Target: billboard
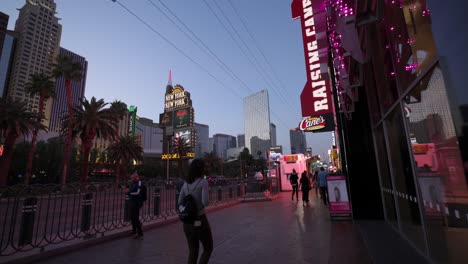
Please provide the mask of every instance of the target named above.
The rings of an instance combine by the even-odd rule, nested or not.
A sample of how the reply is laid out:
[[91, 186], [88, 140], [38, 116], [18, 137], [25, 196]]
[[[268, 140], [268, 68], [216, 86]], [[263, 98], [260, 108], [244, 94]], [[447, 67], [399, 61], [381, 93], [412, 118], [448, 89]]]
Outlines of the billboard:
[[192, 126], [193, 120], [192, 108], [190, 107], [186, 107], [188, 108], [185, 108], [177, 110], [174, 111], [173, 126], [175, 129], [182, 128]]
[[168, 112], [161, 113], [159, 118], [159, 122], [162, 126], [167, 127], [172, 127], [173, 123], [173, 112], [171, 111], [166, 111]]
[[190, 95], [191, 94], [186, 91], [185, 91], [183, 87], [179, 85], [177, 85], [169, 91], [171, 92], [166, 93], [165, 98], [165, 112], [186, 107], [191, 105]]
[[133, 137], [135, 137], [136, 129], [137, 111], [137, 107], [136, 107], [132, 105], [132, 106], [129, 107], [129, 117], [128, 130], [128, 134]]
[[280, 161], [280, 159], [282, 152], [282, 146], [274, 146], [269, 148], [269, 161]]
[[316, 124], [304, 129], [300, 126], [301, 130], [309, 132], [322, 132], [334, 130], [334, 114], [330, 80], [328, 76], [328, 49], [329, 45], [326, 36], [326, 20], [324, 6], [324, 0], [309, 1], [293, 0], [291, 7], [292, 11], [293, 19], [300, 18], [303, 37], [303, 44], [304, 48], [307, 80], [300, 97], [301, 103], [302, 116], [312, 123]]
[[195, 133], [193, 133], [193, 129], [191, 128], [186, 128], [188, 129], [184, 129], [176, 130], [174, 134], [175, 134], [176, 138], [177, 137], [185, 138], [191, 145], [193, 148], [195, 145]]

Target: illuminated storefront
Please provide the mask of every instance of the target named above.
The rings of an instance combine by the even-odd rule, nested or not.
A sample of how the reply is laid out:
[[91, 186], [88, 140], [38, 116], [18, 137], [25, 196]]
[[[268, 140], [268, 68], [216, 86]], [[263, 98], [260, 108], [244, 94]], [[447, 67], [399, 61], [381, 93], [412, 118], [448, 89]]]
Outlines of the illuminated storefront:
[[[322, 77], [328, 74], [331, 80], [331, 90], [335, 95], [338, 108], [336, 120], [340, 128], [337, 135], [340, 158], [344, 158], [344, 168], [349, 178], [354, 219], [383, 219], [422, 254], [437, 262], [464, 263], [468, 257], [468, 252], [462, 248], [468, 241], [468, 205], [467, 164], [468, 148], [465, 136], [468, 120], [466, 82], [463, 71], [466, 63], [466, 33], [462, 33], [466, 21], [462, 10], [466, 10], [466, 1], [451, 4], [428, 0], [303, 0], [293, 0], [292, 11], [316, 19], [305, 23], [310, 34], [320, 32], [326, 27], [326, 34], [317, 39], [320, 60], [325, 59], [328, 67], [320, 67]], [[323, 127], [320, 117], [314, 116], [302, 122], [304, 128], [319, 129]], [[306, 58], [311, 63], [314, 44]], [[320, 41], [326, 41], [325, 49], [320, 49]], [[316, 102], [309, 98], [311, 105]], [[316, 66], [309, 64], [311, 70]]]

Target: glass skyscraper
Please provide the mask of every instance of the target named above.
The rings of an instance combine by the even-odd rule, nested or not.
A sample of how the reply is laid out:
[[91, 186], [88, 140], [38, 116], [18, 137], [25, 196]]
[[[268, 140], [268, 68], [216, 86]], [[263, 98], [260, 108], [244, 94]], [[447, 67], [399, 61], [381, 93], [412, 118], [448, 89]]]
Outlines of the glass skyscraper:
[[267, 90], [263, 90], [244, 98], [244, 118], [245, 140], [245, 147], [247, 147], [252, 155], [257, 156], [259, 150], [265, 158], [265, 152], [269, 149], [271, 143], [270, 138], [270, 122], [269, 99]]

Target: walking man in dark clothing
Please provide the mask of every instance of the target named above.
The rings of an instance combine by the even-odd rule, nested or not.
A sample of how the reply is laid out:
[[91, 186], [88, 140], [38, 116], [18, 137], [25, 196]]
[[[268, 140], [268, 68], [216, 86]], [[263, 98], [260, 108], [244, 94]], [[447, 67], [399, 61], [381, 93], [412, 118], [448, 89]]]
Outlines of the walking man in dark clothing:
[[323, 205], [328, 205], [328, 190], [326, 176], [327, 178], [328, 174], [322, 166], [318, 175], [318, 176], [320, 187], [320, 191], [323, 203], [325, 204]]
[[291, 175], [290, 173], [290, 177], [289, 179], [292, 186], [293, 191], [292, 194], [292, 200], [294, 200], [294, 194], [296, 195], [296, 199], [298, 202], [298, 180], [299, 178], [295, 169], [294, 168]]
[[132, 234], [135, 235], [134, 239], [143, 239], [142, 225], [140, 221], [139, 216], [140, 210], [143, 204], [142, 191], [142, 183], [137, 173], [136, 172], [131, 175], [131, 184], [130, 188], [125, 190], [126, 193], [129, 197], [129, 206], [130, 216], [132, 227]]

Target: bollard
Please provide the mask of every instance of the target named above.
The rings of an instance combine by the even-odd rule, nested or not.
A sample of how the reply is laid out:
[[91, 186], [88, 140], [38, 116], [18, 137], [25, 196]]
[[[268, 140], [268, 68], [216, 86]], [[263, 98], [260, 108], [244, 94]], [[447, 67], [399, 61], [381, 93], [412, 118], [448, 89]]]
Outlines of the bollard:
[[241, 195], [241, 189], [240, 182], [237, 186], [237, 197], [240, 197]]
[[83, 198], [82, 209], [81, 228], [81, 232], [85, 232], [90, 230], [91, 222], [91, 216], [93, 200], [93, 194], [91, 193], [86, 193]]
[[222, 199], [222, 191], [221, 187], [218, 187], [218, 194], [217, 192], [218, 196], [218, 201], [221, 201]]
[[36, 197], [25, 198], [23, 205], [21, 223], [20, 229], [19, 246], [21, 246], [32, 243], [32, 241], [34, 226], [35, 213], [37, 209], [37, 203], [38, 201]]
[[160, 214], [160, 197], [161, 195], [160, 190], [161, 192], [160, 188], [155, 188], [154, 201], [154, 214], [155, 216], [159, 216]]
[[230, 186], [229, 189], [229, 198], [232, 199], [233, 197], [233, 193], [232, 186]]

